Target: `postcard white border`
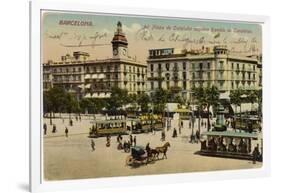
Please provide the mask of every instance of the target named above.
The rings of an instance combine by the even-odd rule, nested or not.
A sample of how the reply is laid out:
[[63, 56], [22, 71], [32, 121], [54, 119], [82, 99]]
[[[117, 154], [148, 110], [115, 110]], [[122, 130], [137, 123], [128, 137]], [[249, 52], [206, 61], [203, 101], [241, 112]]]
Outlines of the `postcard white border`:
[[[150, 9], [131, 7], [105, 6], [100, 5], [72, 3], [65, 1], [53, 2], [33, 0], [30, 4], [30, 191], [34, 192], [38, 192], [58, 190], [67, 190], [111, 187], [122, 187], [148, 185], [165, 184], [188, 182], [217, 180], [265, 177], [270, 175], [270, 131], [271, 127], [270, 122], [270, 55], [269, 43], [270, 42], [269, 31], [270, 21], [268, 16], [232, 14], [220, 13], [199, 12], [180, 10]], [[175, 174], [153, 175], [140, 176], [118, 177], [93, 179], [71, 180], [51, 182], [42, 181], [41, 148], [42, 150], [41, 137], [41, 106], [41, 88], [42, 84], [41, 77], [41, 60], [40, 56], [41, 44], [40, 30], [41, 26], [41, 10], [69, 11], [80, 12], [108, 13], [113, 14], [126, 14], [136, 16], [147, 16], [175, 18], [186, 18], [190, 19], [215, 20], [230, 22], [246, 22], [262, 24], [263, 56], [263, 112], [264, 117], [263, 128], [267, 128], [263, 134], [264, 148], [264, 159], [262, 168], [258, 169], [232, 170], [230, 171], [217, 171]]]

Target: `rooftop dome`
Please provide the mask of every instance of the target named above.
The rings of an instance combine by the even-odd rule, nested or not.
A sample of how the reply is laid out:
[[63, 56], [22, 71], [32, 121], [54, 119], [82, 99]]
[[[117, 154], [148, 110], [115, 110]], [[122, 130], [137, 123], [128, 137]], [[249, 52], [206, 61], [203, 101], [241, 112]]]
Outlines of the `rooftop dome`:
[[122, 27], [122, 23], [119, 21], [118, 20], [117, 27], [117, 28], [111, 43], [121, 43], [127, 45], [128, 43], [124, 33], [123, 34]]

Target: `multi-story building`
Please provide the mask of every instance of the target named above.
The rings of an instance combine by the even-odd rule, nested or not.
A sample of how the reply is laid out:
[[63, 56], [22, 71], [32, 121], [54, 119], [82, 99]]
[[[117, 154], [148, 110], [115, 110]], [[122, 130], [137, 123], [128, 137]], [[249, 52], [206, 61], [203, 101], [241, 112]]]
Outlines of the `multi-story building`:
[[117, 29], [111, 42], [112, 44], [113, 57], [108, 59], [98, 60], [89, 60], [89, 54], [84, 52], [74, 52], [72, 57], [71, 55], [62, 56], [61, 61], [55, 62], [50, 61], [44, 64], [43, 65], [43, 86], [44, 90], [48, 89], [56, 85], [60, 85], [68, 91], [74, 93], [80, 98], [86, 97], [87, 98], [101, 98], [110, 97], [110, 92], [112, 87], [118, 87], [123, 89], [127, 89], [129, 94], [139, 94], [146, 91], [146, 65], [137, 61], [128, 55], [128, 43], [125, 35], [122, 30], [122, 26], [121, 22], [118, 22]]
[[165, 90], [170, 90], [174, 93], [181, 94], [185, 99], [190, 89], [189, 61], [187, 60], [186, 55], [182, 50], [177, 50], [173, 48], [166, 48], [164, 49], [149, 49], [149, 57], [147, 61], [148, 66], [147, 67], [147, 77], [148, 81], [147, 83], [148, 93], [151, 95], [156, 89], [161, 88]]
[[261, 65], [259, 58], [252, 56], [242, 56], [232, 55], [229, 51], [226, 46], [215, 46], [212, 52], [209, 48], [203, 48], [200, 50], [192, 51], [182, 50], [178, 51], [172, 48], [164, 49], [153, 49], [149, 50], [149, 57], [147, 61], [148, 65], [148, 72], [147, 76], [148, 80], [148, 91], [150, 94], [157, 88], [169, 89], [185, 98], [188, 99], [192, 93], [192, 88], [200, 86], [208, 87], [207, 86], [215, 85], [221, 93], [229, 92], [234, 89], [240, 88], [246, 90], [254, 90], [259, 88], [260, 84], [259, 82], [261, 78], [261, 70], [259, 70]]

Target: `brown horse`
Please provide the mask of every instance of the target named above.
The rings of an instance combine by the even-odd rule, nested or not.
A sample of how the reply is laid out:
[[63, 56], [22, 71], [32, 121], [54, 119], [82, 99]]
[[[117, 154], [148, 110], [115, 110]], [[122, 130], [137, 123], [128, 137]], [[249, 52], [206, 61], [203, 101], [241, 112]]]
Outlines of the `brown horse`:
[[156, 159], [155, 158], [159, 156], [159, 152], [155, 149], [150, 149], [148, 152], [149, 158], [152, 160]]
[[162, 159], [164, 159], [164, 156], [167, 160], [167, 156], [166, 153], [168, 149], [169, 146], [170, 148], [170, 144], [171, 143], [167, 142], [162, 146], [160, 147], [156, 147], [155, 150], [157, 152], [156, 155], [157, 159], [159, 159], [159, 154], [162, 153], [163, 153], [163, 155]]

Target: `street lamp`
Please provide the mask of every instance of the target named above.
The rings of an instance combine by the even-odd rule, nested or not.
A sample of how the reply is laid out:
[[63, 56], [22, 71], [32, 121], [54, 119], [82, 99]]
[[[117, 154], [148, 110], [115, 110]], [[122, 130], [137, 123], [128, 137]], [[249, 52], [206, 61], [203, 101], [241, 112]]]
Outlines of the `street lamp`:
[[240, 125], [239, 132], [241, 132], [241, 128], [242, 130], [241, 126], [242, 128], [242, 118], [241, 109], [242, 101], [246, 99], [248, 97], [246, 96], [248, 95], [244, 94], [240, 96]]
[[190, 100], [191, 114], [190, 120], [191, 122], [192, 131], [190, 139], [190, 143], [194, 143], [195, 142], [194, 127], [194, 113], [193, 108], [192, 104], [193, 106], [192, 96], [193, 92], [191, 90], [190, 92]]

